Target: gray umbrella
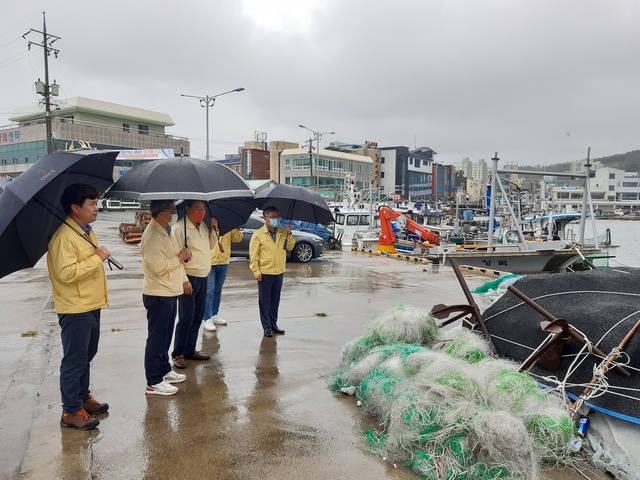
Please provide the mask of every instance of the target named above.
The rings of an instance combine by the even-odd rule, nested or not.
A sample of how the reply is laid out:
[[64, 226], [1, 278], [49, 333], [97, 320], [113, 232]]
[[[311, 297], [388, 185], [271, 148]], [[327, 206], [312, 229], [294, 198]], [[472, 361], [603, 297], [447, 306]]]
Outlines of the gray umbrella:
[[[34, 266], [47, 250], [49, 239], [66, 218], [60, 201], [64, 188], [74, 183], [85, 183], [94, 186], [100, 193], [113, 183], [113, 167], [119, 151], [83, 151], [50, 154], [42, 158], [26, 171], [6, 184], [0, 198], [0, 278], [16, 271]], [[118, 263], [110, 259], [118, 267]]]

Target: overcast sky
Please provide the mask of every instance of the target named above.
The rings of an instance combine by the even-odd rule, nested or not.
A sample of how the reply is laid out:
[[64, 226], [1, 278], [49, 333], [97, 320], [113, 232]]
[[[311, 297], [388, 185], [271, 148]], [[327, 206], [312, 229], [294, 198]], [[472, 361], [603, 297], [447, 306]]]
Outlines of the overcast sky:
[[[333, 140], [352, 143], [375, 141], [381, 146], [430, 147], [438, 153], [435, 159], [449, 165], [467, 157], [474, 161], [498, 153], [502, 164], [516, 162], [521, 165], [549, 164], [584, 158], [589, 146], [594, 158], [640, 149], [640, 1], [631, 0], [183, 0], [179, 2], [115, 0], [91, 3], [84, 0], [22, 0], [2, 9], [0, 17], [0, 125], [6, 125], [13, 110], [39, 101], [32, 82], [45, 76], [42, 48], [28, 50], [22, 35], [31, 28], [42, 31], [42, 12], [46, 10], [47, 32], [63, 38], [54, 44], [60, 51], [58, 58], [50, 57], [50, 78], [62, 86], [57, 101], [80, 96], [167, 113], [176, 124], [166, 132], [191, 138], [191, 156], [205, 158], [205, 111], [196, 100], [180, 94], [206, 96], [244, 86], [245, 91], [222, 96], [210, 110], [210, 156], [221, 159], [259, 131], [267, 133], [268, 141], [283, 140], [303, 143], [311, 133], [298, 127], [301, 123], [316, 131], [337, 133], [323, 136], [321, 147]], [[43, 37], [32, 33], [27, 38], [39, 43]]]

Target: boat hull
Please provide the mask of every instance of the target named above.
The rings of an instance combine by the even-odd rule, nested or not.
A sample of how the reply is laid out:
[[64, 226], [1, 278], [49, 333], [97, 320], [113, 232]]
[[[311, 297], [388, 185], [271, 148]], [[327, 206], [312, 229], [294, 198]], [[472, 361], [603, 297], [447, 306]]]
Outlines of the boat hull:
[[565, 271], [572, 264], [582, 260], [581, 254], [586, 257], [598, 254], [598, 249], [567, 249], [563, 250], [543, 250], [503, 252], [458, 251], [451, 253], [438, 255], [433, 258], [427, 257], [432, 260], [438, 260], [446, 265], [450, 265], [449, 259], [454, 258], [459, 265], [485, 269], [490, 269], [512, 273], [532, 273]]

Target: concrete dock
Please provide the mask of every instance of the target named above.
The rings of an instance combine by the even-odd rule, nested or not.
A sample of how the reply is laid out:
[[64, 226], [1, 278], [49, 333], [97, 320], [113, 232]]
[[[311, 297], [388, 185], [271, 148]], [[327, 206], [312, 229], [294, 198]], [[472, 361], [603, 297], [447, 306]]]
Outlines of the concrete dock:
[[[416, 479], [413, 473], [371, 454], [361, 430], [375, 426], [375, 422], [361, 415], [354, 398], [335, 394], [328, 389], [329, 377], [338, 364], [343, 344], [361, 335], [366, 323], [385, 310], [404, 302], [430, 309], [436, 303], [454, 304], [465, 303], [464, 295], [451, 269], [360, 253], [332, 251], [307, 264], [288, 263], [280, 309], [279, 325], [287, 334], [264, 339], [258, 316], [257, 287], [245, 259], [233, 259], [223, 292], [221, 316], [230, 322], [215, 332], [203, 332], [201, 351], [213, 355], [210, 361], [187, 361], [187, 381], [177, 385], [180, 391], [172, 397], [146, 397], [143, 355], [147, 331], [146, 312], [142, 304], [140, 246], [125, 244], [119, 237], [118, 224], [134, 220], [131, 212], [101, 214], [94, 226], [99, 239], [125, 267], [123, 271], [108, 271], [110, 306], [102, 311], [100, 348], [92, 367], [92, 394], [111, 407], [96, 430], [85, 432], [60, 427], [59, 366], [62, 352], [58, 325], [44, 258], [33, 268], [11, 274], [0, 281], [0, 393], [0, 479], [211, 479], [234, 480], [263, 479]], [[572, 469], [547, 472], [548, 478], [585, 479]], [[490, 279], [481, 275], [465, 275], [471, 289]], [[588, 470], [588, 479], [605, 479], [606, 475]]]

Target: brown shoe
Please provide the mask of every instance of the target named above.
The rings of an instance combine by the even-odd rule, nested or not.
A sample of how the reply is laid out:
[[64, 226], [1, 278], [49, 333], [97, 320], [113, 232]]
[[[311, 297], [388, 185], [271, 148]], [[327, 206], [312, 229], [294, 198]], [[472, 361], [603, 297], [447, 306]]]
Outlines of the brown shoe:
[[208, 360], [210, 359], [210, 355], [205, 354], [198, 351], [196, 351], [191, 354], [185, 355], [184, 358], [194, 360]]
[[61, 427], [66, 427], [75, 428], [81, 430], [90, 430], [96, 428], [100, 422], [96, 419], [92, 417], [83, 409], [76, 412], [68, 413], [63, 411], [60, 423]]
[[83, 403], [83, 407], [86, 412], [90, 414], [102, 414], [108, 411], [109, 407], [108, 403], [101, 403], [96, 400], [92, 395], [89, 395], [87, 399]]
[[180, 354], [174, 357], [173, 358], [173, 363], [176, 368], [182, 369], [186, 368], [186, 364], [184, 356]]

